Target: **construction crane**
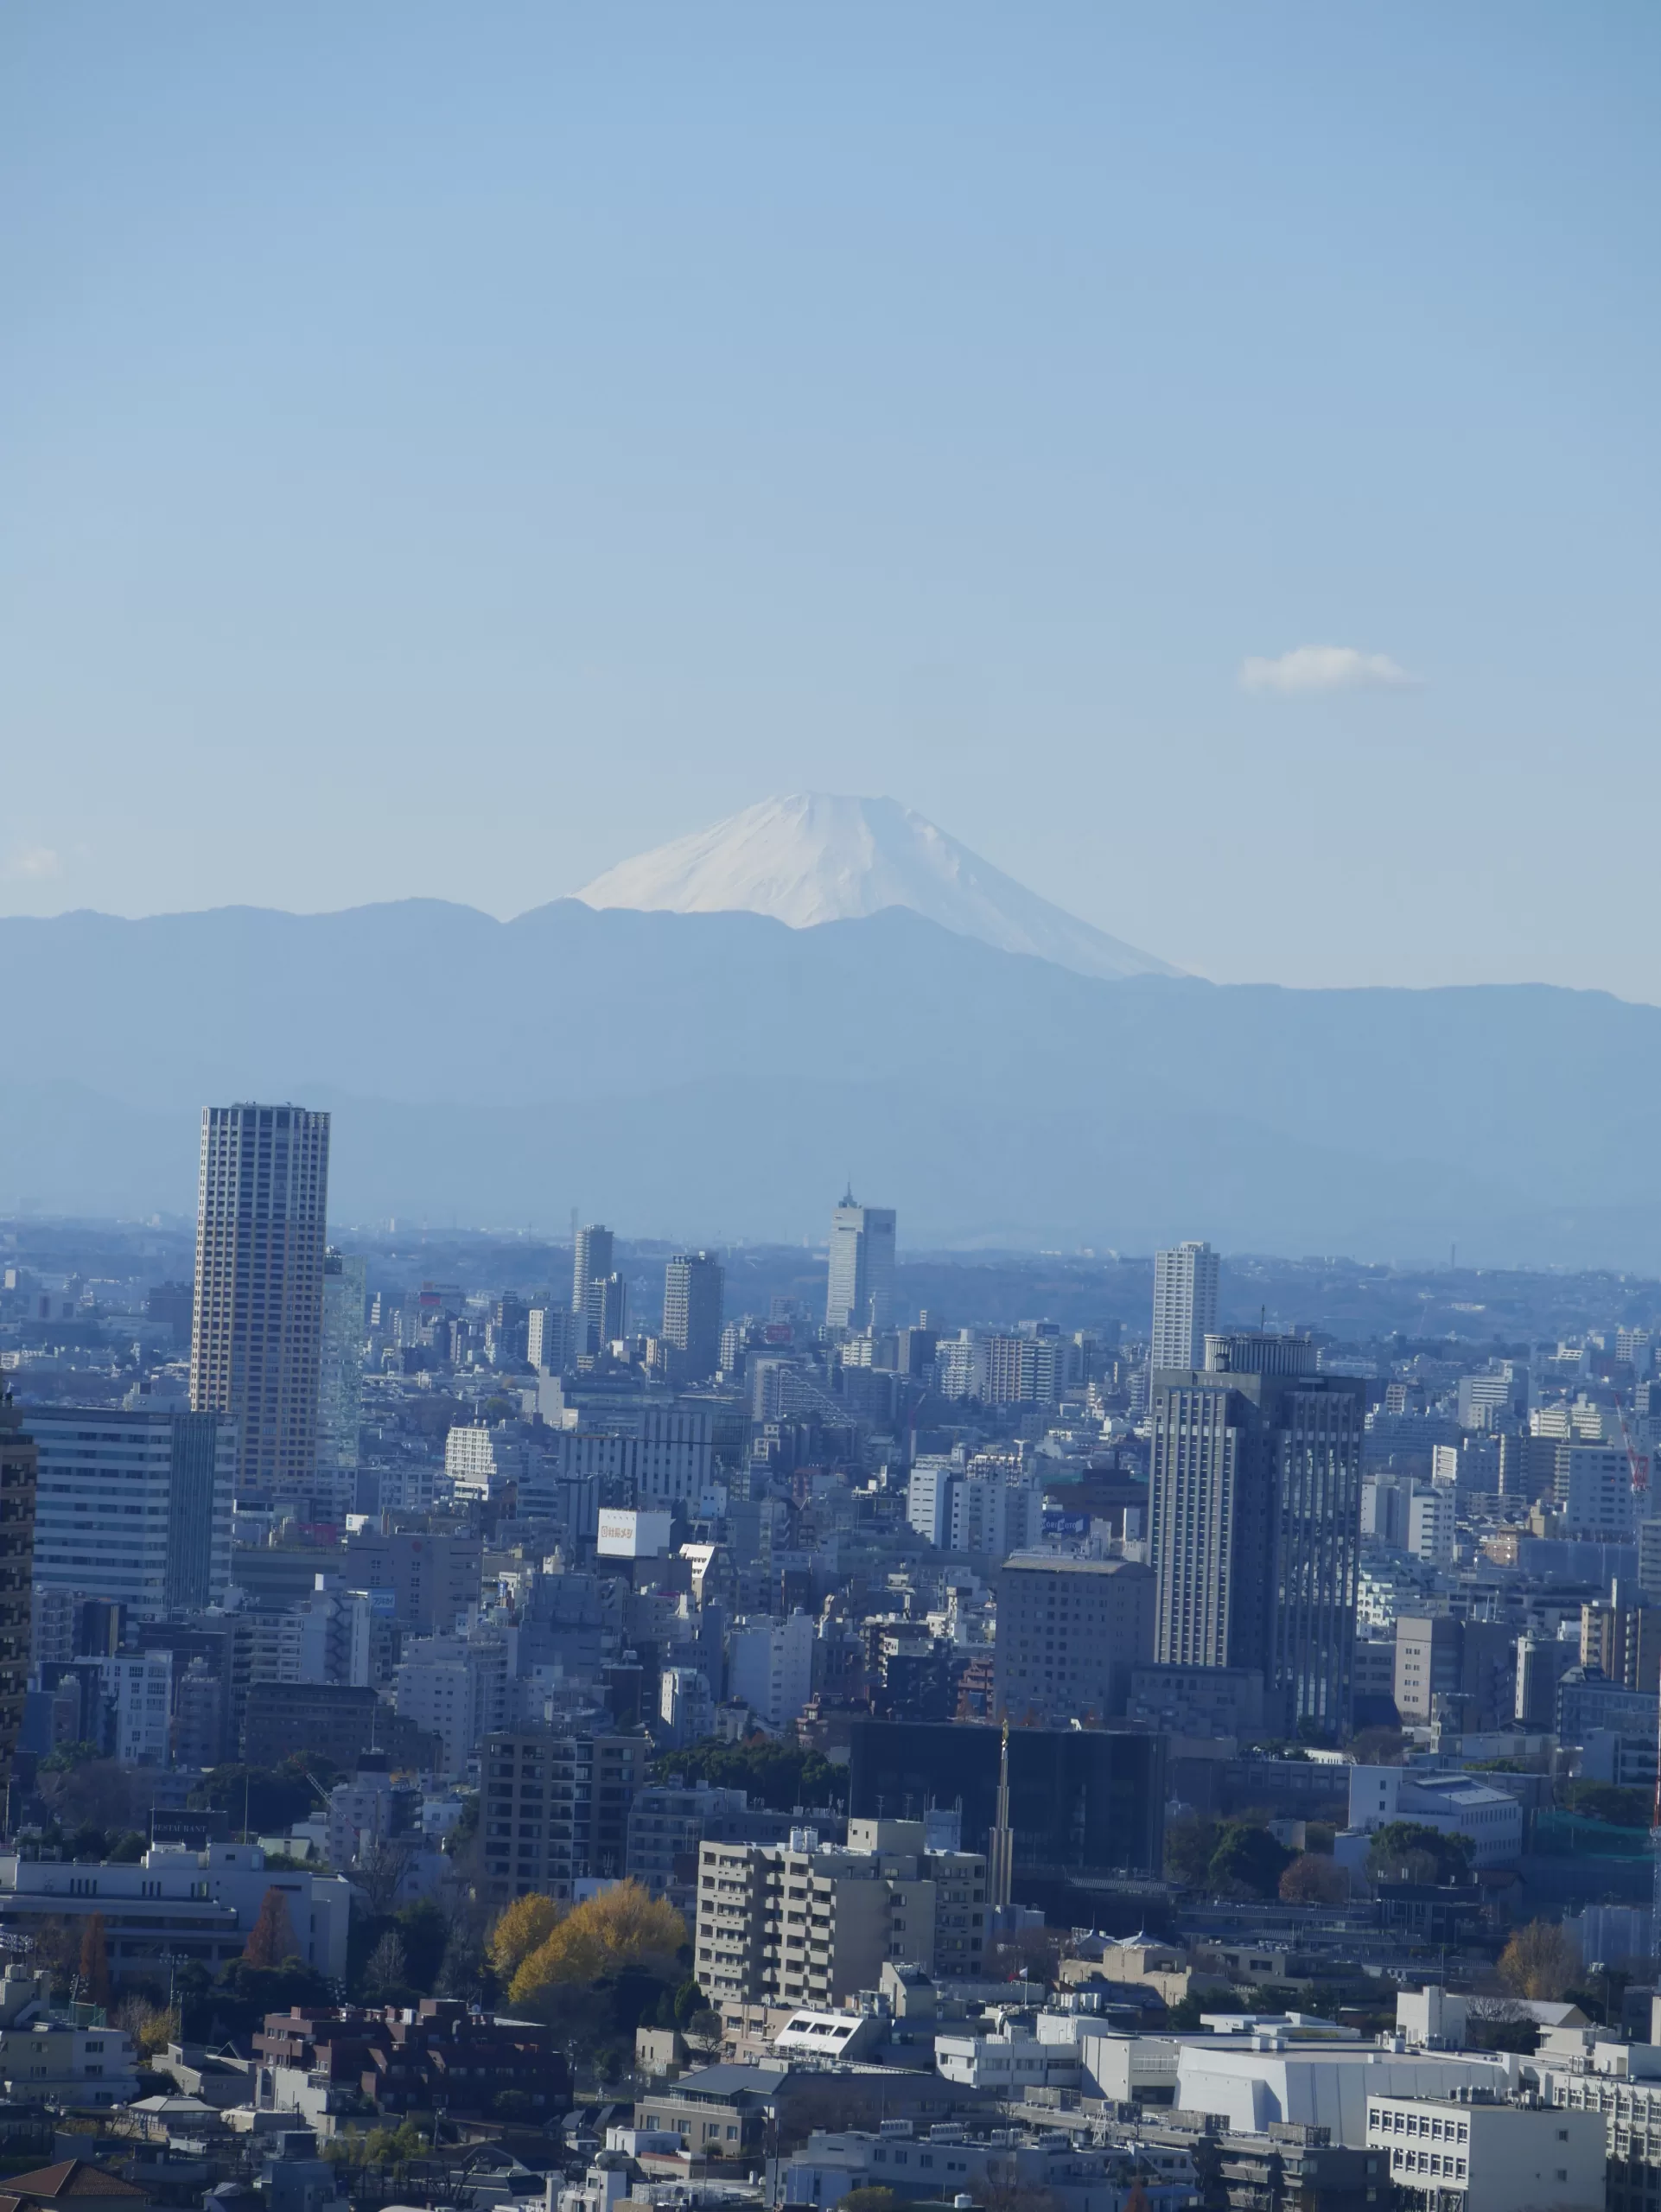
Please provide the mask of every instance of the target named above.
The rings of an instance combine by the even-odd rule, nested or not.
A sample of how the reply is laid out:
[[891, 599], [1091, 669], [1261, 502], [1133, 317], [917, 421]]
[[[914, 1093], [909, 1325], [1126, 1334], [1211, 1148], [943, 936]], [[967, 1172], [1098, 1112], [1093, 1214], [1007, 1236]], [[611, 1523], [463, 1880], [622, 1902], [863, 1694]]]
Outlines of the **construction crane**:
[[1625, 1408], [1617, 1402], [1614, 1410], [1622, 1443], [1628, 1459], [1631, 1491], [1635, 1499], [1646, 1498], [1649, 1484], [1649, 1456], [1639, 1452], [1631, 1432]]

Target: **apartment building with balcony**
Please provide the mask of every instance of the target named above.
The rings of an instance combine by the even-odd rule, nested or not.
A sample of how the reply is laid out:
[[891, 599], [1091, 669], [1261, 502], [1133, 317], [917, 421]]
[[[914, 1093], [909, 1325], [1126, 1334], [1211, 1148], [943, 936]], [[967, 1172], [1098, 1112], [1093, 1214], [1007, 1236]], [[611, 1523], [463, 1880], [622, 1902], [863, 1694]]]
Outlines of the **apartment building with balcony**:
[[974, 1977], [982, 1970], [990, 1913], [984, 1857], [958, 1849], [955, 1819], [934, 1815], [924, 1821], [862, 1820], [850, 1822], [847, 1846], [821, 1844], [813, 1829], [796, 1829], [782, 1846], [704, 1841], [699, 1852], [696, 1941], [697, 1979], [722, 2014], [760, 2002], [835, 2007], [860, 1990], [875, 1987], [885, 1962], [907, 1963], [946, 1978]]

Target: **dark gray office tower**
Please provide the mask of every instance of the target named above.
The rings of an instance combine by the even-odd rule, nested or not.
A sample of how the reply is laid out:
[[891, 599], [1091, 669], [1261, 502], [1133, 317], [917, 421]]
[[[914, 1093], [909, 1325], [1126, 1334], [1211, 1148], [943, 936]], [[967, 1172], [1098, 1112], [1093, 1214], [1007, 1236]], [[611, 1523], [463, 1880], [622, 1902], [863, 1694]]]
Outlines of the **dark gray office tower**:
[[589, 1224], [578, 1229], [575, 1237], [571, 1307], [578, 1354], [596, 1355], [611, 1338], [622, 1333], [623, 1315], [620, 1280], [614, 1274], [614, 1231], [601, 1224]]
[[714, 1373], [718, 1368], [724, 1294], [724, 1268], [716, 1258], [707, 1251], [674, 1255], [666, 1266], [663, 1325], [663, 1339], [676, 1351], [680, 1377], [698, 1381]]
[[1307, 1338], [1255, 1333], [1206, 1338], [1205, 1369], [1156, 1370], [1152, 1377], [1151, 1558], [1156, 1579], [1155, 1662], [1158, 1664], [1251, 1669], [1262, 1673], [1266, 1710], [1287, 1730], [1304, 1721], [1336, 1733], [1350, 1718], [1365, 1389], [1359, 1379], [1316, 1374], [1314, 1348]]
[[190, 1387], [192, 1411], [230, 1414], [238, 1423], [236, 1493], [240, 1497], [309, 1489], [316, 1477], [330, 1116], [296, 1107], [245, 1104], [204, 1109]]
[[589, 1285], [597, 1277], [609, 1277], [614, 1267], [614, 1231], [599, 1224], [589, 1224], [576, 1230], [574, 1249], [572, 1313], [581, 1313], [587, 1307]]
[[49, 1405], [29, 1408], [24, 1419], [39, 1455], [33, 1581], [38, 1592], [60, 1593], [66, 1602], [91, 1596], [118, 1603], [133, 1622], [148, 1622], [222, 1603], [230, 1580], [237, 1438], [234, 1421], [216, 1414]]
[[22, 1725], [30, 1664], [32, 1563], [36, 1497], [37, 1454], [33, 1442], [21, 1433], [21, 1418], [8, 1395], [0, 1395], [0, 1792], [10, 1783], [13, 1759]]

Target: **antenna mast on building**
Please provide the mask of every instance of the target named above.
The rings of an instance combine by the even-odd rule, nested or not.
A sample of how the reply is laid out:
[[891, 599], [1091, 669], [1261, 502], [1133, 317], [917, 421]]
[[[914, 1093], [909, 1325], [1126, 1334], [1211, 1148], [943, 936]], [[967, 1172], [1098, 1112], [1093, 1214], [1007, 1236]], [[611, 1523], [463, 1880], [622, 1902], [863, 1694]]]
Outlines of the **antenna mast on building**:
[[1012, 1898], [1014, 1838], [1009, 1821], [1009, 1723], [1006, 1716], [1002, 1729], [999, 1776], [995, 1823], [989, 1837], [988, 1855], [989, 1900], [995, 1908], [1007, 1908]]

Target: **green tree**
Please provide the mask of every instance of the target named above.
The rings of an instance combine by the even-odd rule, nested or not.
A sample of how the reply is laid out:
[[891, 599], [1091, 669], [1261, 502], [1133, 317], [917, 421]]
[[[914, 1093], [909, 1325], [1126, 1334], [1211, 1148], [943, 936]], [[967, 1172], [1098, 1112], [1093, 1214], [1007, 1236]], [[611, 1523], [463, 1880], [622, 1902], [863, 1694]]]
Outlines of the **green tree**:
[[1468, 1838], [1444, 1833], [1426, 1824], [1404, 1819], [1384, 1824], [1376, 1833], [1369, 1850], [1366, 1869], [1373, 1881], [1405, 1882], [1440, 1887], [1463, 1883], [1469, 1878], [1473, 1849]]
[[[200, 2022], [205, 2014], [210, 2031], [216, 2022], [220, 2032], [234, 2036], [250, 2033], [269, 2012], [286, 2011], [295, 2005], [327, 2005], [336, 2000], [330, 1982], [316, 1969], [294, 1955], [271, 1967], [255, 1966], [244, 1955], [228, 1961], [213, 1984], [197, 1997], [193, 1990], [187, 1993], [187, 2020]], [[193, 1967], [181, 1972], [180, 1981], [183, 1986]]]
[[1270, 1898], [1277, 1895], [1279, 1882], [1295, 1857], [1263, 1828], [1231, 1821], [1224, 1826], [1206, 1870], [1210, 1887], [1226, 1895]]
[[715, 1737], [665, 1755], [655, 1763], [658, 1779], [704, 1780], [721, 1787], [743, 1787], [757, 1801], [777, 1811], [789, 1811], [799, 1805], [846, 1806], [848, 1770], [796, 1745], [756, 1734], [734, 1745]]
[[245, 1821], [251, 1834], [283, 1832], [314, 1809], [318, 1802], [318, 1792], [292, 1762], [275, 1769], [227, 1763], [211, 1769], [194, 1792], [191, 1802], [200, 1808], [224, 1811], [232, 1829], [240, 1834]]
[[1243, 2014], [1254, 2009], [1256, 1999], [1249, 2001], [1231, 1992], [1225, 1990], [1204, 1993], [1191, 1993], [1169, 2009], [1168, 2024], [1174, 2031], [1192, 2033], [1198, 2032], [1202, 2026], [1202, 2014]]
[[1164, 1844], [1164, 1866], [1168, 1878], [1188, 1887], [1199, 1888], [1205, 1885], [1212, 1856], [1218, 1845], [1219, 1830], [1217, 1823], [1191, 1811], [1179, 1815], [1167, 1823]]
[[97, 1745], [86, 1739], [71, 1743], [60, 1744], [40, 1761], [37, 1772], [44, 1775], [72, 1772], [79, 1766], [100, 1758], [103, 1755]]
[[401, 1909], [394, 1916], [395, 1929], [405, 1953], [406, 1978], [411, 1988], [423, 1994], [431, 1994], [450, 1939], [450, 1925], [437, 1904], [429, 1898], [418, 1900]]
[[1641, 1789], [1578, 1780], [1566, 1785], [1562, 1793], [1566, 1808], [1573, 1813], [1609, 1825], [1634, 1828], [1649, 1827], [1651, 1806], [1650, 1794]]

